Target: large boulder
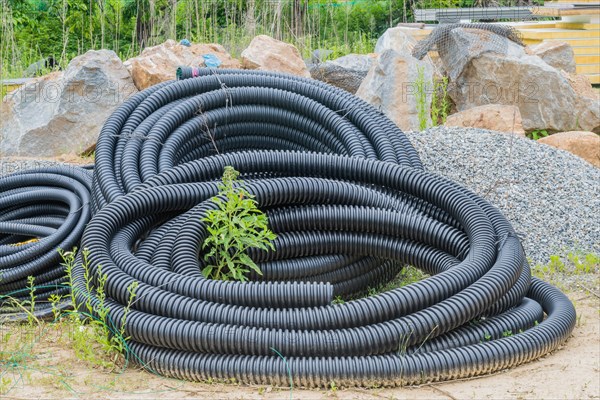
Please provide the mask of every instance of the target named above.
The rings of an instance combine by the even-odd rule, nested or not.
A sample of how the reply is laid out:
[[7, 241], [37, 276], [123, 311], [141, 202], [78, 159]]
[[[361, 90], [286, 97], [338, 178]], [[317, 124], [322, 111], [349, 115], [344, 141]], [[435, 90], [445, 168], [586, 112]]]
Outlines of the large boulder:
[[[514, 105], [519, 108], [523, 122], [523, 128], [527, 131], [542, 129], [553, 131], [567, 131], [575, 129], [600, 132], [600, 101], [577, 93], [561, 71], [549, 65], [537, 56], [527, 54], [522, 46], [488, 31], [458, 28], [451, 31], [447, 40], [452, 41], [453, 52], [440, 52], [440, 56], [453, 81], [449, 88], [449, 94], [460, 111], [487, 104], [497, 104]], [[460, 54], [461, 62], [457, 63], [457, 56], [456, 52]]]
[[375, 48], [375, 53], [382, 53], [386, 50], [392, 49], [400, 53], [402, 53], [413, 48], [417, 41], [413, 37], [407, 30], [411, 28], [397, 27], [386, 29], [383, 35], [378, 38]]
[[350, 54], [334, 60], [314, 65], [310, 70], [312, 78], [322, 81], [341, 88], [353, 94], [356, 92], [369, 71], [375, 59], [376, 55], [368, 55]]
[[[382, 36], [379, 37], [376, 43], [375, 49], [375, 53], [379, 54], [387, 50], [391, 49], [403, 55], [411, 55], [417, 41], [413, 35], [415, 31], [420, 30], [413, 27], [408, 27], [400, 25], [396, 27], [387, 29]], [[444, 68], [438, 56], [432, 52], [422, 57], [426, 62], [432, 64], [434, 68], [434, 77], [439, 78], [444, 74]]]
[[595, 166], [600, 168], [600, 136], [592, 132], [580, 131], [570, 131], [557, 133], [538, 140], [538, 143], [541, 143], [552, 146], [556, 148], [568, 151], [582, 158]]
[[239, 61], [231, 57], [224, 47], [218, 44], [192, 44], [188, 46], [183, 45], [173, 40], [168, 40], [162, 44], [144, 49], [140, 56], [129, 59], [124, 64], [130, 72], [136, 86], [140, 91], [158, 83], [174, 79], [177, 67], [182, 65], [191, 66], [205, 66], [204, 56], [209, 54], [217, 57], [221, 63], [218, 68], [240, 68]]
[[[400, 53], [392, 49], [388, 49], [379, 54], [357, 92], [357, 96], [379, 109], [403, 130], [420, 130], [419, 106], [425, 107], [427, 115], [427, 125], [432, 124], [428, 115], [432, 98], [431, 86], [433, 78], [433, 66], [429, 60], [418, 60], [406, 52]], [[419, 105], [417, 83], [419, 79], [423, 80], [425, 91], [425, 103]], [[421, 77], [418, 72], [422, 71]]]
[[522, 125], [522, 119], [518, 107], [507, 105], [492, 104], [472, 108], [449, 116], [448, 115], [445, 126], [468, 127], [485, 129], [525, 136], [525, 132]]
[[526, 52], [529, 54], [536, 55], [546, 62], [546, 63], [555, 68], [564, 70], [565, 72], [572, 73], [576, 73], [576, 66], [575, 57], [573, 49], [569, 43], [557, 40], [544, 40], [543, 42], [526, 48]]
[[37, 156], [52, 157], [67, 153], [81, 153], [95, 144], [100, 130], [106, 119], [126, 98], [137, 92], [129, 73], [115, 52], [106, 50], [88, 52], [73, 59], [64, 72], [58, 72], [34, 80], [8, 95], [4, 100], [2, 106], [2, 118], [0, 122], [0, 154], [4, 156]]
[[266, 35], [259, 35], [254, 38], [246, 49], [241, 53], [242, 67], [245, 69], [251, 69], [281, 72], [304, 77], [310, 78], [311, 76], [309, 71], [297, 48], [290, 44], [275, 39]]

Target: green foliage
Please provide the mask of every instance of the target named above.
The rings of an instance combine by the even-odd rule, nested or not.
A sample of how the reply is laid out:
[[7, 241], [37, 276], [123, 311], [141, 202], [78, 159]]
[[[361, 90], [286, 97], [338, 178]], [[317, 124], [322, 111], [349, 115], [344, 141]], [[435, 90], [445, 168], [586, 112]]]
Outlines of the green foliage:
[[[99, 264], [95, 273], [91, 270], [88, 249], [83, 249], [82, 254], [82, 267], [84, 271], [84, 279], [87, 293], [95, 293], [95, 299], [88, 295], [81, 310], [65, 314], [72, 326], [71, 333], [71, 338], [73, 342], [73, 347], [78, 358], [104, 368], [113, 369], [118, 365], [120, 360], [127, 351], [127, 339], [125, 329], [127, 317], [129, 313], [137, 295], [138, 281], [132, 281], [128, 287], [128, 302], [124, 309], [124, 313], [118, 324], [111, 320], [109, 314], [109, 309], [106, 303], [107, 298], [105, 288], [108, 277]], [[78, 296], [85, 296], [78, 289], [74, 282], [73, 271], [75, 260], [76, 249], [68, 252], [59, 249], [68, 278], [68, 284], [71, 289], [71, 299], [74, 304], [79, 304]], [[59, 320], [63, 315], [59, 314], [54, 320]]]
[[424, 74], [424, 68], [420, 66], [417, 66], [417, 77], [414, 83], [414, 93], [416, 104], [418, 116], [419, 126], [419, 130], [421, 131], [426, 129], [428, 125], [429, 115], [429, 109], [430, 105], [427, 102], [427, 98], [428, 86], [429, 82], [426, 81]]
[[331, 380], [329, 384], [329, 388], [332, 394], [333, 394], [337, 393], [338, 389], [338, 387], [335, 382], [335, 381]]
[[[195, 43], [220, 43], [233, 55], [237, 57], [255, 35], [265, 34], [295, 45], [304, 57], [309, 57], [312, 51], [319, 48], [333, 50], [332, 57], [354, 53], [368, 53], [373, 51], [376, 40], [386, 29], [399, 23], [412, 21], [412, 8], [436, 8], [482, 6], [486, 0], [421, 0], [413, 3], [402, 0], [231, 0], [95, 0], [0, 0], [0, 78], [20, 77], [28, 65], [52, 55], [63, 67], [74, 57], [92, 49], [106, 48], [114, 51], [123, 59], [137, 55], [142, 49], [159, 44], [168, 39], [180, 40], [186, 38]], [[500, 0], [492, 5], [514, 5]]]
[[567, 255], [567, 260], [572, 264], [574, 268], [576, 273], [583, 274], [595, 273], [599, 271], [600, 265], [600, 255], [592, 253], [583, 254], [575, 252], [569, 252]]
[[351, 53], [372, 53], [376, 39], [389, 27], [406, 20], [404, 0], [278, 0], [197, 0], [181, 1], [159, 0], [52, 0], [34, 1], [0, 0], [0, 12], [2, 21], [0, 59], [0, 77], [18, 77], [32, 63], [52, 55], [64, 66], [70, 59], [91, 49], [107, 48], [113, 50], [122, 58], [135, 57], [143, 48], [161, 43], [168, 39], [180, 40], [185, 38], [198, 43], [221, 43], [236, 57], [255, 35], [265, 34], [296, 45], [306, 58], [316, 48], [332, 49], [336, 56]]
[[27, 313], [29, 325], [33, 325], [35, 321], [36, 322], [34, 311], [35, 307], [35, 298], [36, 300], [35, 291], [35, 283], [34, 285], [35, 278], [32, 276], [28, 276], [27, 279], [28, 284], [27, 286], [29, 293], [30, 297], [29, 306], [29, 312]]
[[1, 376], [0, 383], [0, 395], [4, 395], [7, 394], [10, 388], [12, 383], [12, 379], [8, 377], [4, 376]]
[[58, 321], [60, 318], [61, 312], [59, 308], [58, 309], [58, 304], [62, 301], [63, 297], [63, 296], [56, 294], [52, 294], [48, 299], [51, 305], [53, 316], [54, 317], [53, 321]]
[[549, 136], [549, 133], [547, 132], [548, 131], [543, 129], [541, 130], [535, 130], [527, 134], [528, 137], [534, 140], [538, 140], [545, 137]]
[[380, 293], [388, 291], [397, 288], [406, 286], [412, 284], [428, 277], [428, 275], [419, 269], [415, 267], [411, 266], [404, 266], [395, 278], [390, 282], [382, 286], [377, 292]]
[[204, 258], [209, 264], [201, 271], [205, 277], [220, 280], [228, 280], [247, 281], [246, 274], [252, 270], [261, 275], [263, 274], [253, 260], [245, 253], [248, 248], [258, 248], [265, 251], [274, 249], [272, 242], [277, 236], [268, 227], [267, 216], [258, 209], [254, 197], [244, 187], [242, 181], [238, 180], [239, 172], [230, 166], [226, 166], [222, 180], [218, 186], [220, 194], [211, 199], [218, 208], [209, 211], [203, 220], [207, 225], [208, 234], [202, 247], [208, 250]]
[[[448, 77], [444, 76], [438, 80], [434, 78], [431, 82], [425, 78], [424, 67], [417, 66], [417, 78], [413, 84], [413, 94], [415, 97], [419, 126], [420, 131], [439, 124], [444, 124], [450, 110], [450, 106], [448, 94]], [[428, 94], [431, 93], [431, 103], [428, 102]], [[431, 125], [428, 123], [431, 119]]]
[[554, 255], [550, 256], [550, 261], [544, 265], [536, 265], [533, 269], [534, 274], [541, 278], [547, 277], [558, 274], [565, 274], [567, 273], [572, 275], [591, 274], [600, 272], [600, 255], [593, 253], [584, 253], [571, 251], [567, 253], [567, 255], [562, 257], [558, 255]]
[[545, 264], [537, 264], [532, 267], [532, 274], [537, 277], [554, 285], [564, 290], [579, 290], [584, 289], [594, 293], [594, 287], [600, 286], [600, 254], [573, 250], [571, 251], [566, 251], [561, 255], [554, 255], [550, 256], [549, 262]]
[[431, 115], [432, 125], [435, 126], [439, 124], [443, 125], [446, 121], [450, 108], [450, 104], [448, 98], [448, 85], [449, 81], [447, 76], [443, 76], [440, 80], [434, 80], [433, 85], [431, 108]]

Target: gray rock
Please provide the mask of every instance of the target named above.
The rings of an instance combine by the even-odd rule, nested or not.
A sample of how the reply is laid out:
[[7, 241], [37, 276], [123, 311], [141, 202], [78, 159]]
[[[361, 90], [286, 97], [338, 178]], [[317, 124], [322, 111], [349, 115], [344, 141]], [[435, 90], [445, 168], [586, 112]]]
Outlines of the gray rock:
[[570, 44], [566, 42], [554, 40], [544, 40], [542, 43], [532, 46], [528, 49], [531, 54], [536, 55], [546, 62], [546, 63], [555, 68], [564, 70], [565, 72], [572, 73], [576, 73], [576, 65], [574, 51]]
[[416, 43], [416, 40], [407, 32], [407, 28], [400, 27], [388, 28], [381, 37], [379, 37], [375, 47], [375, 53], [382, 53], [386, 50], [392, 49], [402, 54], [409, 54]]
[[356, 92], [369, 71], [374, 61], [374, 57], [369, 55], [350, 54], [334, 60], [314, 65], [310, 68], [310, 72], [313, 79], [317, 79], [330, 84], [341, 88], [353, 94]]
[[332, 50], [324, 49], [316, 49], [312, 52], [310, 62], [312, 64], [316, 64], [325, 62], [327, 59], [333, 52]]
[[[425, 107], [428, 116], [432, 97], [431, 83], [433, 78], [434, 66], [428, 59], [418, 60], [411, 56], [409, 52], [400, 53], [389, 48], [378, 56], [355, 95], [379, 109], [403, 130], [419, 130], [419, 120], [417, 86], [419, 71], [423, 71], [422, 78], [426, 85], [425, 89]], [[431, 120], [427, 122], [428, 126]]]
[[[440, 52], [440, 57], [453, 83], [449, 87], [449, 94], [460, 111], [483, 105], [493, 104], [515, 105], [520, 109], [524, 130], [546, 129], [550, 131], [559, 131], [582, 130], [600, 132], [600, 101], [579, 95], [573, 88], [561, 71], [554, 68], [537, 56], [527, 54], [523, 47], [505, 38], [500, 38], [492, 32], [458, 28], [450, 33], [448, 40], [454, 41], [455, 45], [447, 47], [455, 50]], [[485, 45], [481, 43], [492, 43], [495, 45]]]
[[41, 75], [49, 70], [60, 69], [60, 66], [52, 55], [47, 58], [34, 63], [30, 64], [23, 74], [24, 77], [33, 77]]
[[112, 50], [89, 51], [73, 59], [64, 72], [58, 72], [36, 79], [7, 96], [2, 103], [2, 118], [0, 122], [0, 155], [31, 156], [51, 157], [67, 153], [81, 153], [95, 144], [99, 132], [107, 117], [128, 97], [137, 91], [130, 75], [117, 55]]

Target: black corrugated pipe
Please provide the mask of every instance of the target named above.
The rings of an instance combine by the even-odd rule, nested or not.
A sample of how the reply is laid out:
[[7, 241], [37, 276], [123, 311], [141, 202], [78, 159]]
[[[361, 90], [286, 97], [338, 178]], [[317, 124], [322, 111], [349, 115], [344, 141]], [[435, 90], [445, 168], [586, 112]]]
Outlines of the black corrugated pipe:
[[27, 278], [31, 276], [34, 280], [36, 302], [34, 315], [41, 318], [52, 315], [50, 305], [47, 300], [53, 294], [64, 295], [69, 293], [66, 283], [66, 274], [57, 248], [69, 250], [78, 245], [86, 225], [90, 218], [90, 196], [92, 177], [91, 170], [75, 166], [60, 165], [17, 172], [0, 178], [0, 313], [12, 319], [23, 319], [28, 317], [12, 301], [22, 301], [30, 299]]
[[[285, 385], [324, 386], [333, 381], [339, 385], [392, 385], [411, 384], [479, 375], [526, 362], [553, 350], [568, 337], [575, 324], [575, 309], [563, 293], [532, 277], [518, 238], [507, 220], [486, 201], [454, 183], [424, 171], [414, 150], [401, 131], [379, 112], [349, 94], [316, 81], [271, 73], [199, 69], [194, 78], [160, 84], [132, 97], [107, 120], [97, 144], [93, 196], [94, 216], [82, 237], [82, 246], [90, 251], [90, 269], [94, 275], [100, 265], [107, 278], [105, 289], [111, 321], [121, 321], [128, 301], [128, 286], [136, 281], [140, 284], [125, 327], [136, 362], [161, 374], [187, 379], [235, 378], [240, 382]], [[248, 283], [216, 281], [202, 277], [206, 229], [201, 218], [216, 205], [210, 199], [217, 194], [217, 183], [228, 164], [239, 171], [247, 189], [256, 196], [258, 206], [268, 214], [271, 229], [277, 233], [274, 252], [248, 251], [264, 272], [264, 276], [251, 275]], [[336, 305], [333, 296], [362, 293], [397, 274], [407, 264], [418, 267], [432, 276], [414, 284]], [[81, 302], [88, 296], [81, 262], [73, 271]], [[191, 73], [183, 68], [177, 74], [184, 78]]]

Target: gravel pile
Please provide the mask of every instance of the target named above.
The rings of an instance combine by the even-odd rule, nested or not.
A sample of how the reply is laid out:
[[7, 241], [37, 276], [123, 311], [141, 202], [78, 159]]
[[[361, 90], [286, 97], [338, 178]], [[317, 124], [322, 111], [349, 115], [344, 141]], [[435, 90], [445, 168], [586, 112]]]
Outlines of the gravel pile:
[[523, 138], [480, 129], [436, 127], [423, 132], [408, 132], [407, 135], [419, 153], [425, 167], [430, 171], [448, 178], [463, 185], [491, 202], [506, 216], [522, 239], [527, 256], [535, 263], [548, 263], [550, 255], [565, 255], [570, 251], [576, 251], [600, 253], [600, 170], [572, 154]]

